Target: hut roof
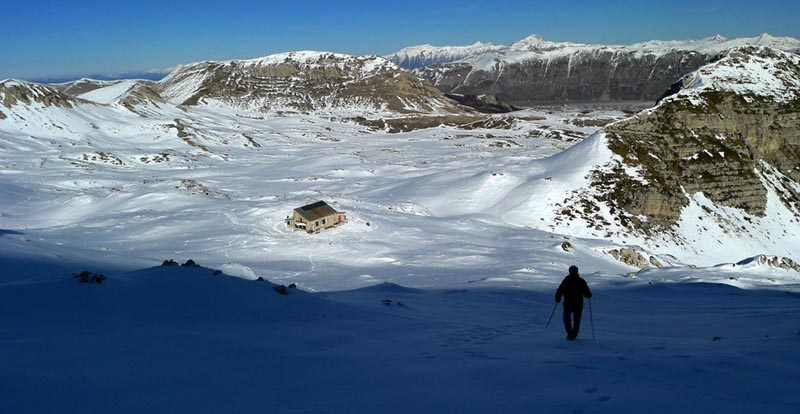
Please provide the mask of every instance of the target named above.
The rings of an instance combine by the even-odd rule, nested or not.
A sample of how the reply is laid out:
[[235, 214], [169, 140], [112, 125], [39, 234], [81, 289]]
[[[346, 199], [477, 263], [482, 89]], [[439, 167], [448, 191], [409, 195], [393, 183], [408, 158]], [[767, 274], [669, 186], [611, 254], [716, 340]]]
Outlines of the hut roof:
[[295, 209], [294, 211], [298, 213], [302, 218], [308, 221], [314, 221], [319, 219], [325, 217], [336, 214], [336, 210], [323, 201], [319, 201], [314, 203], [303, 206]]

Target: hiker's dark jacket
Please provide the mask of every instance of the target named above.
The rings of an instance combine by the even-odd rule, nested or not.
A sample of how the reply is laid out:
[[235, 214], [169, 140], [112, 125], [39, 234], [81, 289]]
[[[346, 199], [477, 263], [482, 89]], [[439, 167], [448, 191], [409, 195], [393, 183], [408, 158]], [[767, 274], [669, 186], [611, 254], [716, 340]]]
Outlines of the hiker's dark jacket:
[[564, 299], [564, 307], [574, 309], [582, 309], [583, 305], [583, 297], [591, 298], [592, 294], [585, 280], [578, 275], [568, 275], [562, 282], [556, 292], [555, 298], [558, 303], [561, 299], [563, 295]]

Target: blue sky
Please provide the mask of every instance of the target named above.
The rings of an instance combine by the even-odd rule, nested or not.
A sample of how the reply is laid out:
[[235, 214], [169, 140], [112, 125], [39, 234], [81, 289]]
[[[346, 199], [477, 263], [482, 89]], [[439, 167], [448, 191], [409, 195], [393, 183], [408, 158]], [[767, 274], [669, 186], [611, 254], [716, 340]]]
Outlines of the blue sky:
[[625, 44], [656, 39], [699, 39], [719, 33], [727, 37], [750, 37], [766, 32], [776, 36], [800, 37], [800, 3], [793, 0], [730, 1], [580, 1], [429, 1], [408, 0], [387, 2], [347, 1], [269, 1], [141, 0], [133, 3], [104, 1], [27, 1], [5, 0], [0, 15], [0, 35], [4, 42], [4, 58], [0, 60], [0, 79], [10, 77], [29, 79], [103, 73], [138, 72], [202, 60], [251, 58], [293, 50], [322, 50], [353, 54], [387, 54], [406, 46], [427, 43], [438, 45], [464, 45], [480, 41], [506, 45], [533, 33], [554, 41]]

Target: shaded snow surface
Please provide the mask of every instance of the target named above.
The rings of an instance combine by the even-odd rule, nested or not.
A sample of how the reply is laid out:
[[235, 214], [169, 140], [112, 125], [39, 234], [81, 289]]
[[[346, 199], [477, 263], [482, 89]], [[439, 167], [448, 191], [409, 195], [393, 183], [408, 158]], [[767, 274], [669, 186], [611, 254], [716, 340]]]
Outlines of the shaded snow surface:
[[[792, 413], [800, 408], [798, 393], [800, 296], [777, 291], [743, 290], [719, 284], [650, 282], [626, 278], [617, 283], [602, 283], [586, 275], [595, 292], [592, 313], [597, 340], [592, 340], [592, 327], [587, 306], [581, 335], [575, 343], [565, 341], [558, 311], [548, 329], [544, 328], [553, 305], [552, 289], [469, 288], [419, 290], [386, 283], [349, 291], [311, 293], [291, 288], [287, 296], [276, 294], [271, 283], [234, 278], [202, 267], [157, 267], [138, 271], [110, 273], [103, 284], [81, 284], [53, 263], [3, 259], [2, 264], [8, 272], [0, 283], [0, 399], [4, 413], [191, 413], [236, 412], [305, 413], [505, 413], [538, 412], [594, 413], [647, 412]], [[7, 231], [1, 238], [18, 236]]]

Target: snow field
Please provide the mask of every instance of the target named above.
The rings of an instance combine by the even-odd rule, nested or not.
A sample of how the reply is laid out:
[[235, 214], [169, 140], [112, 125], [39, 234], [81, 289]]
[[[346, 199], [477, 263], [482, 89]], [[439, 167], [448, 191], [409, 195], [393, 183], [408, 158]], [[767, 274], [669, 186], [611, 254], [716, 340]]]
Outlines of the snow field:
[[[796, 357], [800, 303], [796, 294], [745, 290], [710, 284], [651, 284], [633, 280], [614, 287], [599, 287], [591, 275], [586, 276], [594, 290], [592, 317], [597, 340], [592, 340], [592, 326], [587, 305], [578, 342], [565, 342], [558, 309], [548, 330], [543, 329], [552, 308], [554, 284], [537, 289], [471, 288], [418, 290], [384, 283], [357, 290], [314, 294], [290, 288], [288, 297], [273, 292], [271, 284], [218, 275], [205, 268], [161, 267], [111, 274], [102, 285], [82, 284], [64, 274], [0, 283], [3, 300], [0, 327], [4, 368], [0, 374], [0, 393], [6, 409], [13, 413], [63, 412], [172, 412], [265, 411], [301, 413], [342, 412], [458, 412], [467, 413], [544, 411], [610, 413], [645, 409], [655, 413], [701, 411], [790, 413], [800, 407], [800, 399], [792, 392], [800, 362]], [[22, 260], [9, 263], [22, 273], [32, 271]]]

